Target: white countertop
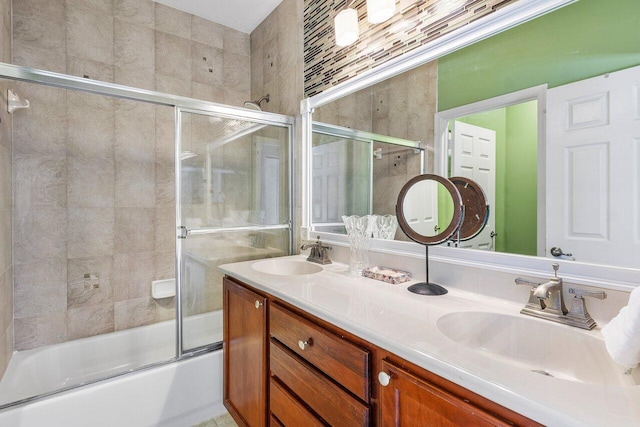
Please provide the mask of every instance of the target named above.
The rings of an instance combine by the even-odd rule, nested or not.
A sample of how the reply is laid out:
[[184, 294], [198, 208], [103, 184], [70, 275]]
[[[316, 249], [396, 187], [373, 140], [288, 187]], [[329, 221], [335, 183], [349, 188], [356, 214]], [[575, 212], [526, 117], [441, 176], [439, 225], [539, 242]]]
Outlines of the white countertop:
[[[457, 312], [487, 312], [524, 317], [519, 312], [526, 301], [520, 304], [450, 288], [448, 294], [441, 296], [421, 296], [409, 292], [405, 289], [416, 281], [395, 285], [365, 278], [348, 276], [348, 265], [335, 263], [323, 267], [323, 271], [316, 274], [296, 276], [284, 276], [261, 273], [252, 268], [253, 260], [219, 266], [221, 271], [281, 299], [428, 370], [527, 417], [549, 426], [640, 426], [640, 386], [608, 386], [565, 380], [542, 375], [502, 362], [493, 356], [457, 343], [445, 336], [437, 327], [438, 319], [447, 314]], [[580, 334], [580, 337], [601, 339], [599, 330], [585, 331], [567, 326], [553, 324], [557, 328], [567, 328], [563, 333]], [[567, 363], [590, 355], [577, 352], [558, 341], [558, 352], [566, 355]], [[298, 255], [284, 258], [306, 263], [304, 255]], [[530, 318], [534, 322], [551, 322]]]

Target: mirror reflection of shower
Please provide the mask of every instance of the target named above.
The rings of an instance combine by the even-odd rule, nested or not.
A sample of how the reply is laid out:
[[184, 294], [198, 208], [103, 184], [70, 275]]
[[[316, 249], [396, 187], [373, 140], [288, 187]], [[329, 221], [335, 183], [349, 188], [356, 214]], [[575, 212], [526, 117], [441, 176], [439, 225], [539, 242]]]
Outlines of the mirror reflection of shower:
[[270, 94], [266, 94], [266, 95], [259, 99], [255, 101], [246, 101], [244, 102], [244, 106], [251, 109], [259, 111], [263, 111], [261, 105], [262, 102], [265, 101], [268, 103], [270, 99]]

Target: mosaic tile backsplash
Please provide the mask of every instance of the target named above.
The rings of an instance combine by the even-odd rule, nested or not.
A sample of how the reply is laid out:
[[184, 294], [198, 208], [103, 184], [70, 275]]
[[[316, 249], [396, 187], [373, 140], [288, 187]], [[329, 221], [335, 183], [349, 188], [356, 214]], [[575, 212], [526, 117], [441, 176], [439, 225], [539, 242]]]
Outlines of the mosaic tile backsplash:
[[396, 5], [396, 12], [392, 18], [382, 24], [370, 24], [367, 19], [366, 0], [355, 0], [351, 6], [358, 11], [360, 39], [352, 45], [342, 48], [335, 45], [333, 21], [335, 15], [352, 3], [352, 0], [304, 0], [304, 82], [305, 96], [310, 97], [378, 65], [412, 50], [467, 24], [517, 1], [518, 0], [397, 0]]

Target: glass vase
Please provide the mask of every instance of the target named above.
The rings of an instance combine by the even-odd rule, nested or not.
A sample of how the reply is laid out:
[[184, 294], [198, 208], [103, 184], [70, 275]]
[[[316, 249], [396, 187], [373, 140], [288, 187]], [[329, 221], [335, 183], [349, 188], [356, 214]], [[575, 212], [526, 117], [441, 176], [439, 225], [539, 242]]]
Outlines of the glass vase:
[[371, 215], [361, 216], [353, 215], [351, 216], [342, 216], [350, 243], [350, 251], [349, 274], [356, 276], [361, 276], [363, 271], [368, 265], [368, 260], [370, 240], [375, 226], [375, 218]]

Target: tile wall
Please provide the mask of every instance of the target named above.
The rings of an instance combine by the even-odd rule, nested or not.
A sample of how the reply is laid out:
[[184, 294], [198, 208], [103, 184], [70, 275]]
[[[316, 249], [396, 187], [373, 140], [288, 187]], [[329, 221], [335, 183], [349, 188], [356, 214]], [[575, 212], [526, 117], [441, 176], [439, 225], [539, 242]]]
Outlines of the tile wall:
[[[174, 199], [173, 108], [164, 107], [21, 83], [17, 85], [33, 107], [14, 118], [14, 143], [13, 176], [16, 195], [14, 213], [15, 303], [15, 350], [21, 350], [162, 321], [173, 317], [173, 301], [158, 303], [150, 297], [150, 281], [174, 277]], [[27, 66], [147, 89], [239, 106], [251, 98], [250, 47], [249, 35], [147, 0], [13, 0], [13, 63]]]
[[284, 0], [251, 34], [251, 99], [256, 100], [269, 93], [271, 102], [262, 104], [263, 110], [293, 116], [300, 115], [300, 102], [303, 98], [303, 49], [302, 38], [303, 2], [299, 0]]
[[[0, 80], [0, 377], [2, 376], [10, 360], [13, 348], [13, 280], [12, 243], [11, 231], [12, 225], [12, 179], [11, 150], [12, 146], [11, 123], [12, 118], [7, 111], [7, 91], [11, 86], [10, 81]], [[11, 63], [11, 0], [0, 0], [0, 62]]]

